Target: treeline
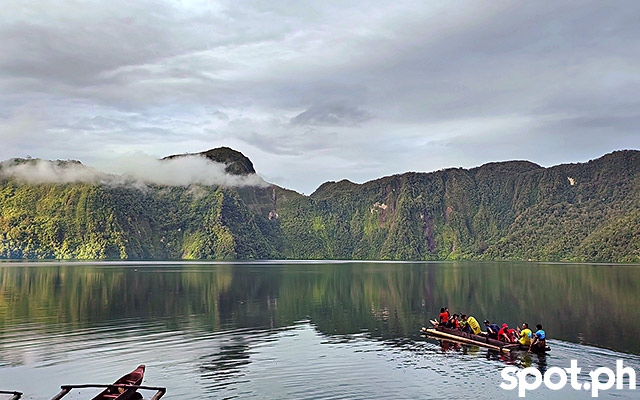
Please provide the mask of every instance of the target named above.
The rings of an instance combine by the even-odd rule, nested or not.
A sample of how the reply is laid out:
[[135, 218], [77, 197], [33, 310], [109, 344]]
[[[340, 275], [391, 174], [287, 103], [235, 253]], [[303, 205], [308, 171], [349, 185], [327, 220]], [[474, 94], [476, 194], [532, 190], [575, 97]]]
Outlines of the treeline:
[[237, 259], [274, 258], [279, 254], [272, 240], [278, 239], [270, 230], [265, 217], [249, 210], [236, 190], [217, 187], [150, 187], [142, 188], [98, 186], [86, 184], [51, 184], [29, 185], [5, 180], [0, 191], [0, 258], [112, 259], [192, 259], [196, 258]]
[[360, 185], [345, 181], [324, 184], [314, 194], [283, 205], [281, 226], [289, 244], [285, 256], [295, 258], [313, 258], [425, 260], [486, 259], [640, 262], [640, 151], [620, 151], [587, 163], [562, 165], [546, 169], [528, 162], [493, 163], [469, 170], [451, 169], [430, 173], [408, 173], [384, 178]]

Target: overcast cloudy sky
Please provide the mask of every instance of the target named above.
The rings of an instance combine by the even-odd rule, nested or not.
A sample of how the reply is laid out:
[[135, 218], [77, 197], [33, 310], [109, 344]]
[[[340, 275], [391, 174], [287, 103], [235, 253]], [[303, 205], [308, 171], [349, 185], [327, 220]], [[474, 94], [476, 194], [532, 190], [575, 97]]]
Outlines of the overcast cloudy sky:
[[545, 165], [588, 160], [618, 148], [640, 148], [640, 1], [627, 1], [365, 1], [213, 1], [119, 0], [99, 1], [39, 0], [3, 0], [0, 26], [0, 157], [72, 158], [108, 170], [109, 160], [136, 151], [155, 156], [199, 151], [226, 144], [250, 156], [260, 174], [268, 180], [309, 194], [325, 180], [348, 179], [359, 182], [407, 170], [428, 171], [454, 166], [472, 167], [493, 160], [526, 159]]

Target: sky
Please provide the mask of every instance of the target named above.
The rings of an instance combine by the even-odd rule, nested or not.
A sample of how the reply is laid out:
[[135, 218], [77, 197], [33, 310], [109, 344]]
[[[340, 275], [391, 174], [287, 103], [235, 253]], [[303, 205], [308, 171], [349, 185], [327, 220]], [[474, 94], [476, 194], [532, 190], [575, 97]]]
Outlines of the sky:
[[347, 179], [360, 182], [407, 171], [431, 171], [449, 167], [474, 167], [490, 161], [526, 159], [544, 166], [590, 160], [617, 149], [640, 147], [640, 2], [636, 1], [423, 1], [284, 1], [262, 0], [224, 1], [111, 0], [107, 1], [39, 0], [2, 0], [0, 30], [0, 159], [29, 156], [50, 159], [74, 159], [108, 172], [124, 157], [159, 157], [229, 145], [251, 158], [257, 171], [265, 180], [309, 194], [325, 181]]

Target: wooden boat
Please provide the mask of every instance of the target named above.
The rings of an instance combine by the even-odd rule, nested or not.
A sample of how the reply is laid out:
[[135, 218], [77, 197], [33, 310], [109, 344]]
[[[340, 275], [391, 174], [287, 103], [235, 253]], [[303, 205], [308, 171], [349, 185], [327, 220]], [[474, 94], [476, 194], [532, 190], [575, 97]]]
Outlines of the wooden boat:
[[[422, 328], [422, 333], [441, 339], [456, 341], [467, 344], [479, 346], [506, 353], [509, 353], [515, 351], [528, 351], [530, 347], [515, 343], [508, 343], [498, 340], [489, 338], [485, 335], [479, 335], [463, 332], [459, 330], [447, 328], [440, 326], [435, 326], [431, 328]], [[537, 353], [545, 353], [551, 350], [547, 345], [545, 349], [536, 348], [532, 348], [531, 351]]]
[[143, 399], [142, 395], [138, 393], [138, 389], [152, 390], [156, 391], [155, 395], [150, 400], [158, 400], [166, 393], [166, 389], [161, 387], [155, 387], [141, 386], [145, 370], [145, 365], [140, 365], [137, 369], [119, 379], [114, 383], [110, 385], [87, 384], [83, 385], [65, 385], [61, 386], [61, 392], [56, 395], [52, 400], [57, 400], [61, 399], [73, 389], [92, 388], [105, 388], [102, 392], [91, 400], [126, 400]]
[[10, 400], [16, 400], [20, 399], [23, 393], [15, 391], [0, 391], [0, 394], [12, 395], [10, 396], [13, 396], [8, 399]]
[[[93, 400], [127, 400], [133, 398], [137, 391], [137, 388], [133, 387], [128, 388], [128, 386], [140, 386], [144, 377], [145, 367], [144, 365], [139, 365], [137, 369], [117, 380], [113, 385], [109, 387], [92, 399]], [[127, 385], [125, 386], [116, 386], [117, 385]]]

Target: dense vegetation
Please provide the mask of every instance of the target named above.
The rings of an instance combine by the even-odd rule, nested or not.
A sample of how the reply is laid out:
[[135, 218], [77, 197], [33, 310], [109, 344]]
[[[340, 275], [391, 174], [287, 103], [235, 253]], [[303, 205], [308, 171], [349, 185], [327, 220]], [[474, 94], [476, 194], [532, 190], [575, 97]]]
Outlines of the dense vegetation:
[[[488, 164], [472, 169], [449, 169], [431, 173], [408, 173], [383, 178], [362, 184], [345, 181], [325, 183], [309, 197], [274, 186], [267, 188], [250, 187], [232, 188], [205, 186], [178, 187], [156, 186], [136, 187], [94, 184], [26, 184], [6, 177], [0, 184], [0, 257], [7, 258], [161, 259], [172, 258], [255, 259], [273, 258], [388, 259], [430, 260], [447, 259], [497, 259], [640, 262], [640, 151], [619, 151], [586, 163], [543, 168], [530, 162], [518, 161]], [[227, 164], [229, 173], [249, 174], [254, 172], [252, 163], [240, 153], [222, 147], [201, 154]]]

